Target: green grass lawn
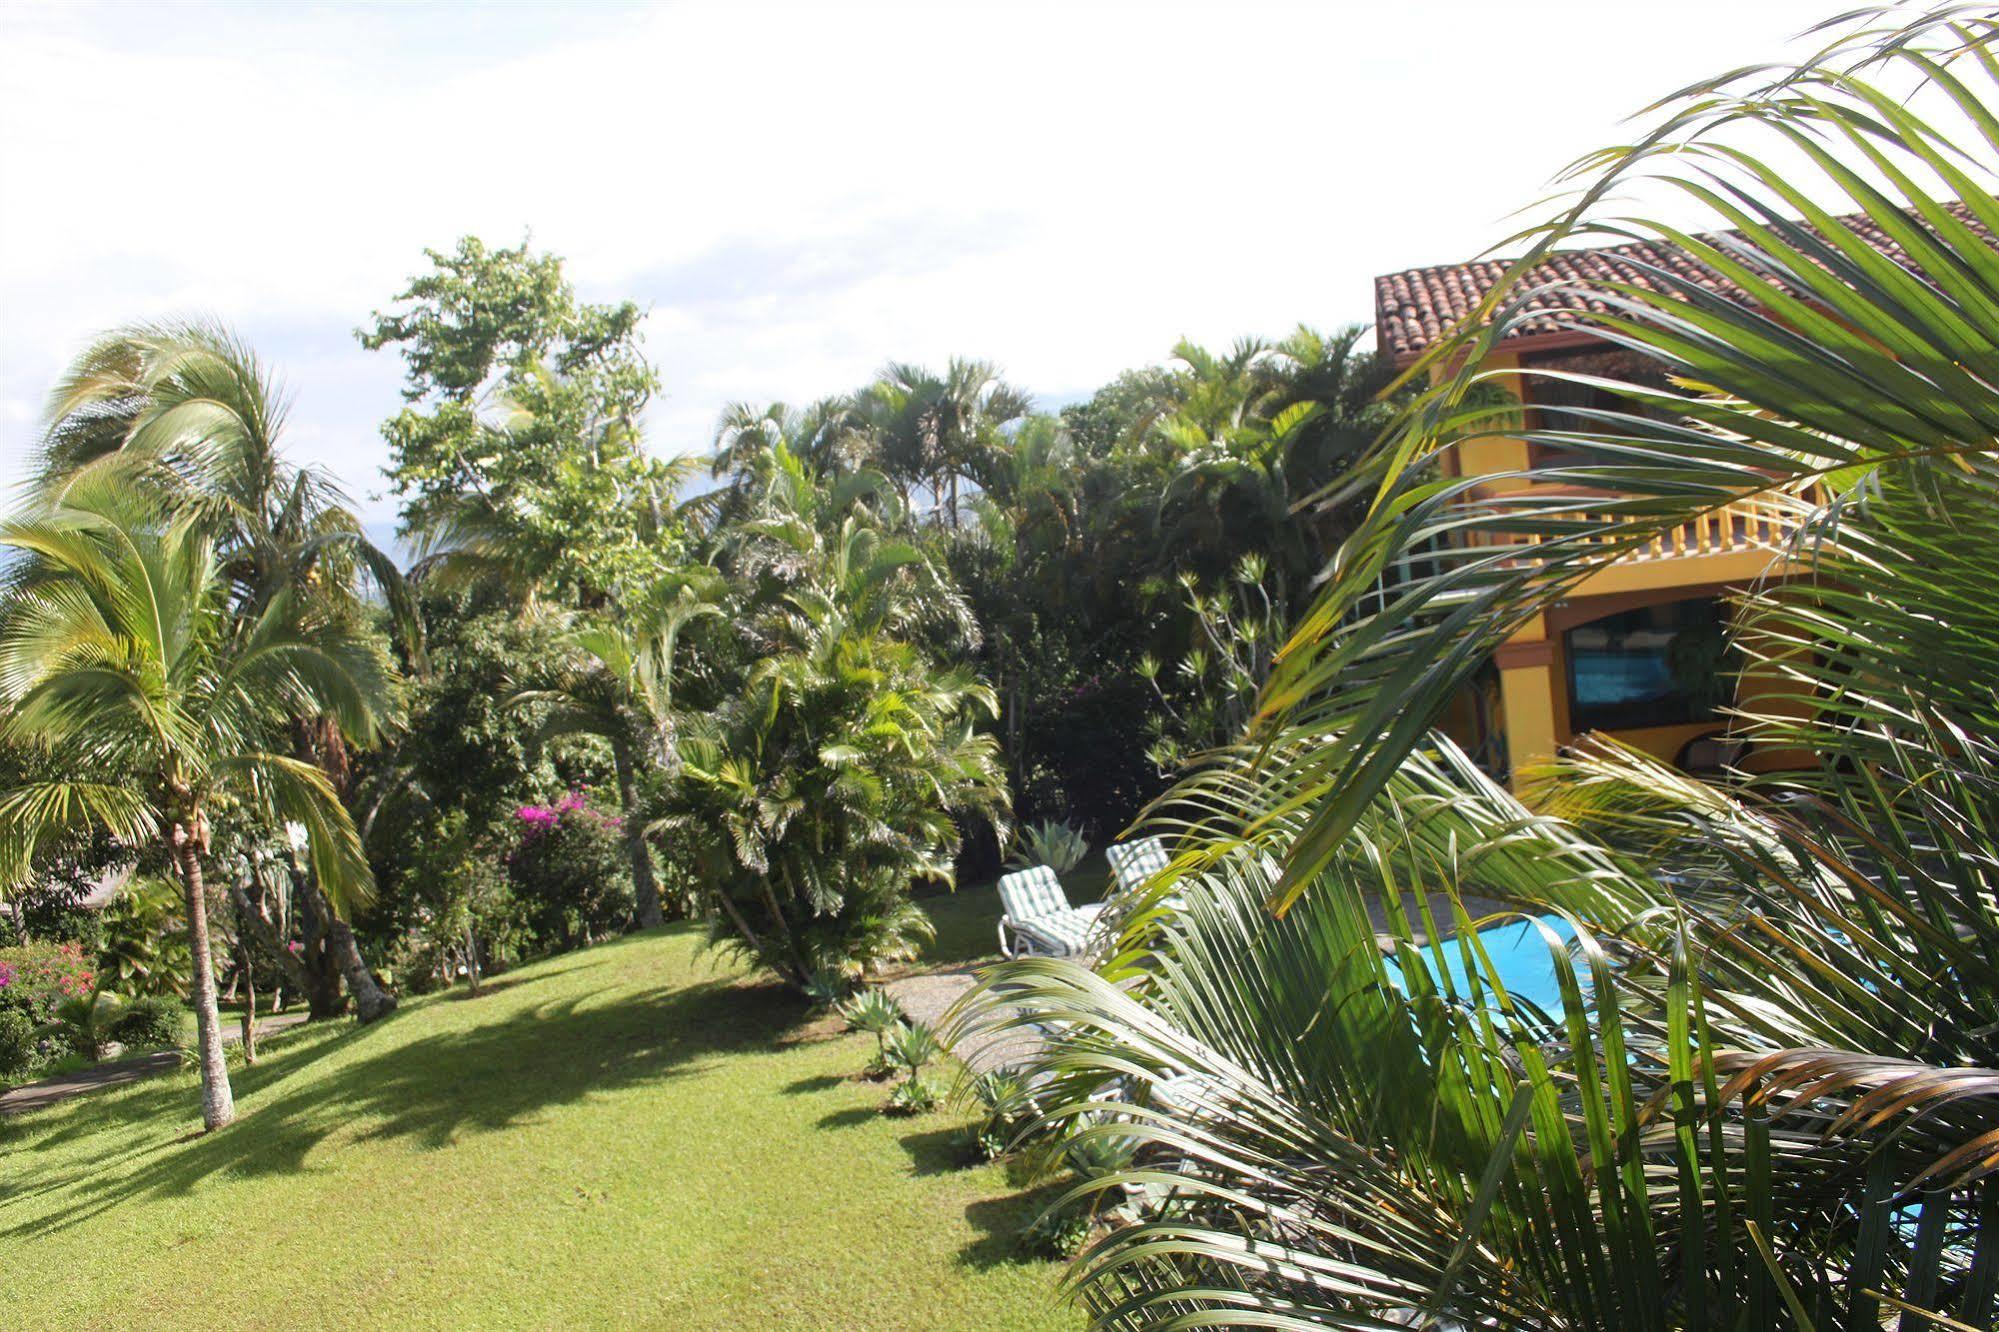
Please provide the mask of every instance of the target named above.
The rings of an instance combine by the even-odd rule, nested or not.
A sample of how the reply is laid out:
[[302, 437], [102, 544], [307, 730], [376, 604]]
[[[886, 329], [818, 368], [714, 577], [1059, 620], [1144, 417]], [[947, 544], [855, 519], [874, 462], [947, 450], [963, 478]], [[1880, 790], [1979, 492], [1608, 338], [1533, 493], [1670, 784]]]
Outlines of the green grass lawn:
[[[415, 1001], [378, 1026], [318, 1025], [267, 1042], [261, 1064], [235, 1075], [241, 1121], [217, 1135], [200, 1136], [195, 1079], [181, 1072], [0, 1124], [0, 1303], [9, 1326], [474, 1326], [651, 1324], [681, 1328], [1068, 1328], [1081, 1320], [1054, 1299], [1057, 1266], [1017, 1257], [1014, 1236], [1041, 1200], [1010, 1187], [998, 1166], [960, 1167], [951, 1114], [897, 1121], [876, 1114], [887, 1088], [853, 1080], [869, 1041], [805, 1019], [790, 996], [747, 979], [685, 927], [553, 959], [496, 979], [477, 1000], [451, 994]], [[991, 952], [991, 889], [933, 901], [946, 958]]]

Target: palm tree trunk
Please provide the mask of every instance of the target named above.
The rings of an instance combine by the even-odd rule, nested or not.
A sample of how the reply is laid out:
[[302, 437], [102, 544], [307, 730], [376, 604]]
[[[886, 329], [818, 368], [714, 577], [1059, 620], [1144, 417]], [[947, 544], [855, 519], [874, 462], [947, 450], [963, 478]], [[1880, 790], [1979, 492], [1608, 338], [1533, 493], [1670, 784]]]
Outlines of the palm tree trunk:
[[235, 1108], [225, 1060], [208, 925], [199, 847], [201, 838], [198, 812], [192, 820], [174, 824], [170, 846], [180, 869], [186, 897], [193, 970], [192, 994], [197, 1018], [199, 1056], [202, 1080], [204, 1129], [211, 1131], [227, 1125], [235, 1118]]
[[810, 969], [790, 927], [790, 923], [778, 902], [768, 873], [757, 876], [766, 906], [772, 917], [771, 928], [782, 940], [792, 960], [794, 984], [802, 991], [806, 988], [810, 977]]
[[661, 925], [663, 916], [656, 878], [645, 838], [633, 764], [627, 747], [621, 744], [614, 747], [614, 760], [624, 823], [623, 827], [632, 873], [638, 926], [643, 930]]
[[254, 976], [250, 971], [246, 953], [243, 965], [246, 999], [241, 1021], [241, 1037], [246, 1065], [254, 1065], [256, 1061], [256, 996]]
[[346, 921], [332, 915], [328, 904], [329, 927], [328, 945], [354, 1000], [357, 1018], [364, 1025], [394, 1012], [398, 1001], [379, 986], [361, 955], [354, 934]]

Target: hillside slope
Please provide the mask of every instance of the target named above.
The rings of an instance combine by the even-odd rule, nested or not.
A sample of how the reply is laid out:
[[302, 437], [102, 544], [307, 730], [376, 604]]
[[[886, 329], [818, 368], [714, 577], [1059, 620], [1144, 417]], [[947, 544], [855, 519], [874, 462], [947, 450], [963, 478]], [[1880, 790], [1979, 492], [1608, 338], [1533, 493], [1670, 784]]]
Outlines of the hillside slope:
[[46, 1326], [382, 1326], [659, 1325], [680, 1328], [1060, 1328], [1080, 1321], [1054, 1301], [1055, 1265], [1015, 1260], [1010, 1236], [1032, 1210], [994, 1168], [957, 1169], [949, 1116], [894, 1121], [875, 1114], [885, 1089], [848, 1078], [866, 1060], [867, 1040], [801, 1021], [795, 1000], [744, 979], [684, 928], [626, 940], [501, 976], [476, 1000], [446, 995], [416, 1002], [379, 1026], [310, 1028], [271, 1046], [258, 1068], [236, 1072], [243, 1121], [211, 1138], [200, 1137], [192, 1076], [182, 1073], [0, 1125], [0, 1306]]

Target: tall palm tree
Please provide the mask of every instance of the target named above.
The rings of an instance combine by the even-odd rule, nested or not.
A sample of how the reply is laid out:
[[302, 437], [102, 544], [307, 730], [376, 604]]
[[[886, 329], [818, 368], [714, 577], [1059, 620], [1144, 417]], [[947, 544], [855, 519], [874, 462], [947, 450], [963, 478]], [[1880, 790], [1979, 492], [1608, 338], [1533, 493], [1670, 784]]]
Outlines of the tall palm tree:
[[856, 399], [852, 409], [859, 425], [872, 439], [872, 461], [900, 486], [907, 507], [917, 487], [927, 491], [946, 525], [955, 530], [961, 523], [960, 482], [968, 477], [977, 483], [990, 455], [1008, 448], [1007, 432], [1033, 412], [1031, 396], [1003, 382], [996, 366], [986, 362], [952, 358], [941, 375], [913, 364], [891, 363]]
[[[1134, 1167], [1091, 1185], [1150, 1190], [1150, 1215], [1107, 1232], [1072, 1274], [1101, 1326], [1661, 1328], [1992, 1326], [1999, 1286], [1999, 795], [1999, 633], [1988, 590], [1999, 577], [1999, 218], [1993, 17], [1953, 11], [1855, 19], [1799, 68], [1741, 71], [1668, 101], [1638, 143], [1584, 160], [1572, 205], [1534, 232], [1512, 276], [1418, 373], [1436, 373], [1369, 460], [1385, 481], [1272, 673], [1250, 743], [1189, 775], [1156, 815], [1182, 837], [1177, 864], [1129, 912], [1115, 953], [1097, 972], [1046, 961], [999, 970], [964, 1019], [973, 1026], [1061, 1022], [1065, 1033], [1031, 1071], [1050, 1120], [1139, 1145]], [[1426, 728], [1497, 643], [1608, 562], [1746, 497], [1783, 515], [1795, 577], [1748, 593], [1738, 640], [1776, 687], [1737, 723], [1757, 743], [1817, 757], [1807, 770], [1715, 785], [1600, 743], [1559, 766], [1529, 808]], [[1632, 405], [1547, 412], [1525, 434], [1577, 457], [1562, 487], [1488, 501], [1434, 465], [1448, 448], [1520, 425], [1496, 424], [1483, 390], [1510, 373], [1498, 338], [1554, 308], [1647, 364], [1602, 386]], [[1672, 242], [1698, 265], [1611, 290], [1530, 291], [1519, 281], [1550, 249], [1589, 230]], [[1544, 918], [1556, 997], [1539, 1012], [1510, 990], [1464, 905], [1469, 894], [1513, 902]], [[1677, 187], [1714, 233], [1602, 214], [1602, 201], [1641, 173]], [[1901, 252], [1892, 260], [1835, 216], [1834, 197]], [[1417, 551], [1431, 558], [1381, 598], [1382, 573]], [[1439, 959], [1417, 945], [1456, 926]]]
[[204, 1125], [213, 1130], [235, 1114], [221, 1042], [202, 862], [210, 847], [210, 815], [220, 801], [235, 800], [269, 819], [297, 822], [306, 829], [310, 861], [321, 885], [342, 906], [366, 900], [373, 882], [352, 822], [323, 770], [282, 752], [291, 716], [326, 716], [357, 741], [373, 737], [389, 704], [393, 677], [379, 646], [284, 590], [247, 618], [238, 614], [222, 558], [205, 524], [170, 512], [107, 473], [68, 485], [58, 503], [0, 526], [0, 544], [21, 552], [0, 610], [0, 732], [10, 742], [43, 746], [74, 764], [75, 776], [32, 782], [0, 795], [0, 844], [9, 880], [23, 872], [37, 845], [79, 823], [99, 823], [133, 845], [156, 839], [173, 860], [186, 894], [202, 1072]]
[[711, 569], [686, 569], [661, 579], [614, 618], [584, 620], [564, 636], [572, 656], [550, 688], [524, 690], [512, 700], [516, 705], [545, 707], [542, 735], [587, 734], [602, 737], [612, 750], [628, 856], [631, 863], [638, 926], [649, 929], [662, 923], [663, 913], [647, 835], [639, 781], [642, 763], [674, 769], [679, 764], [675, 736], [680, 722], [673, 696], [676, 652], [681, 634], [693, 622], [722, 615], [720, 577]]
[[[130, 326], [105, 334], [78, 355], [50, 397], [37, 490], [57, 500], [71, 487], [112, 473], [210, 528], [237, 613], [251, 619], [281, 595], [312, 606], [315, 617], [341, 621], [346, 632], [361, 633], [370, 616], [367, 584], [380, 592], [412, 657], [421, 662], [421, 632], [412, 591], [391, 557], [369, 541], [340, 488], [321, 471], [290, 463], [282, 445], [289, 404], [254, 351], [226, 329], [203, 322], [174, 321]], [[338, 1010], [343, 978], [365, 1023], [396, 1007], [365, 964], [350, 926], [309, 873], [304, 906], [312, 927], [303, 961], [316, 983], [307, 989], [318, 1017]], [[344, 800], [351, 798], [352, 760], [340, 729], [322, 717], [293, 717], [293, 755], [320, 764]]]

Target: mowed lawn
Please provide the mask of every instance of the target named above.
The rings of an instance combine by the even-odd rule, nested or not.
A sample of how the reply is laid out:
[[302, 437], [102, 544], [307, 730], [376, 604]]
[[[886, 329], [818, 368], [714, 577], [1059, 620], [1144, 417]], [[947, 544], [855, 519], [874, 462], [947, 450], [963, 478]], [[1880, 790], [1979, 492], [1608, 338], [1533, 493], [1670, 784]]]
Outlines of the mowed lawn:
[[[200, 1136], [195, 1079], [183, 1072], [0, 1124], [0, 1304], [9, 1326], [379, 1326], [650, 1325], [680, 1328], [1073, 1328], [1082, 1320], [1056, 1299], [1057, 1264], [1018, 1257], [1014, 1236], [1046, 1196], [1014, 1189], [998, 1166], [961, 1167], [952, 1113], [905, 1120], [877, 1114], [887, 1088], [851, 1078], [870, 1052], [869, 1039], [805, 1017], [792, 997], [751, 980], [684, 926], [616, 942], [497, 977], [480, 997], [430, 996], [370, 1029], [335, 1023], [271, 1041], [257, 1068], [236, 1070], [240, 1122], [215, 1136]], [[976, 950], [980, 919], [989, 939], [996, 903], [989, 891], [931, 901], [945, 949]]]

